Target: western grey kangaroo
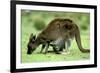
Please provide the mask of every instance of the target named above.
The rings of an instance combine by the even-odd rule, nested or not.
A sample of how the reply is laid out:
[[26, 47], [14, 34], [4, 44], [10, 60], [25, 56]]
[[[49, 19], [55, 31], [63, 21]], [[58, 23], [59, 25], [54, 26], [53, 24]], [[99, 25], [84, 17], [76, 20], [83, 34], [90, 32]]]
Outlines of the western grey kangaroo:
[[[52, 44], [57, 47], [57, 45], [58, 47], [60, 43], [61, 45], [61, 41], [64, 40], [63, 43], [68, 44], [67, 42], [71, 39], [75, 37], [75, 39], [79, 49], [80, 49], [80, 51], [84, 53], [89, 52], [91, 51], [89, 49], [85, 49], [83, 48], [81, 43], [80, 32], [78, 27], [73, 21], [69, 19], [58, 18], [56, 19], [55, 19], [49, 23], [49, 24], [36, 38], [34, 42], [35, 43], [29, 42], [28, 45], [27, 54], [32, 54], [33, 50], [34, 52], [35, 50], [40, 44], [45, 45], [46, 49], [46, 51], [45, 51], [46, 53], [50, 43], [54, 43]], [[56, 44], [53, 42], [58, 42]], [[56, 48], [53, 49], [56, 50]], [[62, 49], [63, 48], [59, 49], [62, 50]], [[64, 47], [63, 45], [62, 47]], [[70, 42], [69, 43], [70, 45]]]

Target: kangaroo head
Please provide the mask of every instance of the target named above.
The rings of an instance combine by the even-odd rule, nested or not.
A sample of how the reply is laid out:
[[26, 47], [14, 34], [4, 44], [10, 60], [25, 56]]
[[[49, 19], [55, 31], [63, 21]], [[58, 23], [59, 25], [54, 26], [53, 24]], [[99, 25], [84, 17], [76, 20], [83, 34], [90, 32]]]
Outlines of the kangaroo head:
[[36, 36], [31, 33], [30, 36], [29, 41], [27, 46], [28, 50], [27, 48], [27, 54], [32, 54], [33, 48], [36, 38]]

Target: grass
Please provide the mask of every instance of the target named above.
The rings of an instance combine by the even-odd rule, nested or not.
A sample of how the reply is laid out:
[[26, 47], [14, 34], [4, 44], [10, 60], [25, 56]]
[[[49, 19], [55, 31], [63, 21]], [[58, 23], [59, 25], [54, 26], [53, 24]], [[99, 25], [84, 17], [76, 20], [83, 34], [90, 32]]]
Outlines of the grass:
[[[52, 62], [57, 61], [69, 61], [82, 60], [86, 60], [90, 58], [90, 53], [83, 53], [79, 51], [81, 50], [79, 50], [75, 41], [76, 40], [73, 40], [70, 48], [69, 47], [70, 53], [71, 54], [63, 54], [47, 53], [48, 54], [39, 53], [41, 49], [41, 45], [38, 47], [37, 48], [35, 52], [30, 55], [27, 55], [27, 45], [29, 38], [29, 37], [31, 33], [38, 35], [38, 33], [39, 33], [43, 30], [39, 30], [35, 29], [34, 25], [33, 27], [34, 23], [34, 19], [36, 18], [36, 14], [34, 13], [33, 12], [30, 16], [24, 15], [22, 16], [21, 25], [22, 26], [21, 29], [21, 57], [22, 63], [26, 63], [37, 62], [45, 62], [54, 61]], [[84, 31], [83, 29], [81, 32], [81, 36], [82, 44], [84, 48], [90, 48], [90, 44], [89, 33], [89, 29]], [[46, 18], [46, 20], [44, 20], [46, 24], [47, 27], [47, 23], [48, 23], [53, 19], [55, 18], [53, 16], [49, 16], [49, 14], [45, 16]], [[79, 20], [80, 21], [78, 22], [83, 24], [85, 22], [83, 22]], [[52, 47], [49, 47], [50, 52], [52, 49]], [[42, 15], [43, 13], [44, 12], [40, 13], [40, 16], [41, 18], [41, 15], [44, 16]], [[56, 16], [59, 15], [58, 13]], [[35, 12], [38, 14], [39, 14], [39, 13]], [[76, 15], [75, 19], [77, 17]], [[85, 16], [84, 13], [83, 15]], [[79, 14], [78, 17], [79, 19]], [[40, 25], [41, 27], [41, 22]], [[73, 14], [75, 14], [74, 12]]]
[[[80, 51], [77, 46], [75, 41], [73, 41], [71, 47], [69, 48], [70, 52], [70, 54], [58, 54], [52, 53], [42, 54], [44, 53], [41, 54], [39, 53], [41, 49], [41, 46], [38, 47], [35, 52], [30, 55], [28, 55], [26, 54], [27, 50], [26, 48], [22, 48], [22, 61], [23, 63], [32, 62], [39, 62], [52, 61], [67, 61], [80, 60], [85, 60], [90, 58], [90, 54], [88, 53], [84, 53], [80, 52]], [[82, 41], [85, 48], [90, 48], [87, 46], [89, 46], [89, 42], [88, 41], [90, 40], [86, 40], [86, 36], [82, 36], [83, 41]], [[50, 50], [52, 50], [51, 46], [49, 49]], [[84, 43], [87, 42], [88, 42], [88, 43]]]

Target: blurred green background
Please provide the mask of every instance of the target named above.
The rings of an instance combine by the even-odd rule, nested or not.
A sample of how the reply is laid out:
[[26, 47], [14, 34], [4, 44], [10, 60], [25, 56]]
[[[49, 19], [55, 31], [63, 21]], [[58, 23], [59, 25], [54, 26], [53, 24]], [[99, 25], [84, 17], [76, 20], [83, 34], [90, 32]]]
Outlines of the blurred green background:
[[[75, 41], [76, 40], [73, 40], [70, 48], [69, 47], [70, 53], [71, 54], [56, 54], [52, 53], [42, 54], [43, 53], [39, 54], [38, 51], [39, 53], [41, 49], [41, 45], [38, 47], [37, 47], [36, 51], [32, 54], [31, 55], [27, 55], [27, 42], [28, 44], [30, 34], [33, 33], [34, 35], [38, 35], [50, 22], [56, 18], [67, 18], [71, 19], [79, 26], [81, 35], [82, 44], [84, 48], [90, 48], [90, 14], [88, 13], [84, 13], [80, 12], [82, 13], [76, 12], [78, 13], [74, 12], [60, 12], [44, 11], [28, 10], [21, 10], [21, 31], [22, 29], [21, 34], [21, 54], [22, 58], [21, 56], [22, 63], [35, 62], [44, 62], [48, 61], [46, 62], [51, 61], [68, 61], [81, 60], [85, 60], [90, 58], [90, 53], [84, 53], [80, 52]], [[52, 50], [52, 47], [49, 47], [49, 50]]]

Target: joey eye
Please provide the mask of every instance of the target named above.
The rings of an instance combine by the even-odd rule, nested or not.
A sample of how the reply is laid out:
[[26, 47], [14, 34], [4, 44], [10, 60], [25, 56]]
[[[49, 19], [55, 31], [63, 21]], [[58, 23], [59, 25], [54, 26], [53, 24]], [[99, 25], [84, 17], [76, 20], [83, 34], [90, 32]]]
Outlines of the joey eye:
[[67, 24], [66, 26], [65, 24], [65, 28], [68, 28]]
[[66, 24], [65, 27], [67, 29], [71, 29], [73, 27], [70, 25]]

